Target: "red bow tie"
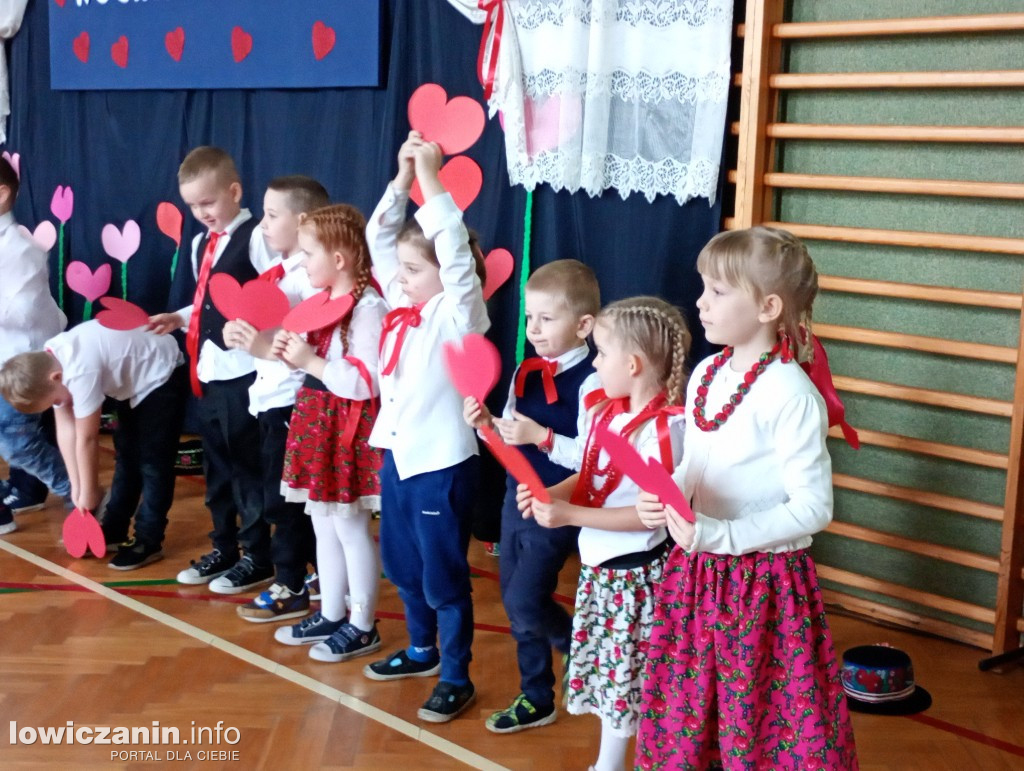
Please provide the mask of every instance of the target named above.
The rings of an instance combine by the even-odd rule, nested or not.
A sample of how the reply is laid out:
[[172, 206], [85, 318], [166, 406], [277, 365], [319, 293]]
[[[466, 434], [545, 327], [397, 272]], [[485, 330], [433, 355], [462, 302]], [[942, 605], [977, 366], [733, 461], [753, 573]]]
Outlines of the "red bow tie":
[[258, 276], [258, 280], [265, 281], [276, 285], [285, 276], [285, 270], [283, 264], [278, 263], [262, 273]]
[[383, 355], [387, 337], [392, 331], [396, 331], [396, 340], [390, 357], [381, 371], [381, 375], [390, 375], [397, 366], [402, 346], [409, 327], [418, 327], [422, 321], [421, 310], [425, 303], [408, 307], [397, 308], [387, 313], [384, 318], [379, 346], [379, 353]]
[[555, 403], [558, 397], [554, 379], [558, 366], [557, 361], [550, 361], [540, 357], [532, 357], [522, 361], [517, 374], [515, 384], [515, 396], [520, 399], [524, 393], [526, 375], [537, 370], [541, 372], [546, 401], [549, 405]]

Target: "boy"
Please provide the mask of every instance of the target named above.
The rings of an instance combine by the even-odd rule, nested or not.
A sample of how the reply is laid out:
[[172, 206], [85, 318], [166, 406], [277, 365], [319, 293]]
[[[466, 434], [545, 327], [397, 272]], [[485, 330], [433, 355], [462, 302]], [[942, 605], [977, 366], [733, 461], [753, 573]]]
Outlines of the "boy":
[[[297, 392], [305, 375], [269, 353], [273, 332], [262, 334], [243, 320], [232, 320], [225, 325], [223, 335], [227, 347], [247, 351], [255, 356], [256, 379], [249, 391], [249, 411], [258, 419], [262, 460], [264, 519], [272, 526], [271, 553], [276, 578], [271, 587], [237, 610], [239, 617], [254, 623], [281, 621], [305, 615], [309, 609], [311, 596], [305, 586], [306, 566], [315, 560], [315, 538], [310, 518], [305, 514], [303, 502], [288, 502], [281, 494], [284, 461], [289, 423]], [[261, 229], [270, 248], [283, 256], [260, 278], [276, 283], [294, 305], [316, 293], [304, 268], [306, 254], [298, 249], [298, 229], [300, 215], [329, 204], [328, 193], [320, 183], [309, 177], [296, 175], [277, 178], [270, 182], [264, 198], [264, 213]], [[223, 576], [209, 583], [213, 592], [236, 593]]]
[[[486, 407], [470, 397], [465, 402], [465, 418], [475, 428], [491, 422], [506, 443], [518, 445], [547, 487], [560, 482], [580, 468], [580, 451], [577, 439], [582, 423], [580, 419], [583, 397], [600, 386], [592, 365], [593, 355], [586, 342], [600, 306], [600, 290], [592, 269], [575, 260], [559, 260], [543, 266], [532, 274], [526, 285], [526, 333], [538, 356], [524, 360], [513, 377], [502, 419], [492, 418]], [[486, 727], [495, 733], [510, 733], [549, 724], [556, 719], [553, 687], [552, 646], [564, 655], [569, 652], [572, 616], [550, 596], [556, 588], [558, 575], [568, 556], [575, 552], [579, 528], [542, 529], [533, 519], [523, 519], [516, 505], [516, 480], [509, 474], [502, 514], [500, 549], [500, 578], [502, 597], [516, 643], [522, 690], [509, 707], [491, 714]]]
[[[222, 332], [226, 321], [207, 296], [209, 280], [214, 273], [226, 273], [242, 284], [266, 272], [274, 258], [249, 211], [241, 207], [242, 185], [232, 158], [221, 148], [203, 146], [190, 151], [179, 168], [178, 179], [182, 199], [207, 232], [196, 236], [192, 244], [192, 265], [197, 281], [192, 307], [150, 317], [150, 329], [162, 335], [187, 326], [186, 341], [192, 390], [199, 399], [200, 434], [203, 442], [207, 505], [211, 512], [213, 549], [178, 574], [177, 580], [183, 584], [202, 585], [222, 576], [238, 592], [272, 579], [269, 528], [264, 520], [258, 422], [248, 411], [248, 390], [255, 380], [253, 357], [243, 350], [224, 350]], [[245, 553], [239, 559], [239, 545]]]
[[[44, 341], [64, 329], [67, 321], [50, 294], [46, 253], [19, 232], [12, 210], [19, 190], [18, 176], [7, 160], [0, 158], [0, 277], [0, 364], [17, 354], [40, 349]], [[70, 495], [71, 485], [58, 450], [45, 436], [39, 416], [19, 413], [5, 400], [0, 399], [0, 455], [11, 465], [11, 481], [6, 484], [0, 502], [0, 535], [14, 531], [17, 526], [13, 519], [12, 510], [29, 510], [46, 500], [46, 489], [40, 489], [34, 497], [24, 482], [36, 477], [56, 493], [66, 498]]]
[[[101, 410], [105, 396], [118, 400], [118, 426], [114, 429], [115, 469], [102, 527], [108, 548], [120, 544], [109, 568], [130, 571], [161, 559], [168, 512], [173, 501], [175, 481], [174, 464], [184, 411], [186, 374], [181, 353], [174, 339], [152, 335], [141, 328], [128, 331], [111, 330], [92, 320], [79, 325], [45, 342], [45, 351], [15, 355], [0, 370], [0, 392], [19, 411], [36, 414], [54, 406], [59, 447], [70, 476], [73, 501], [78, 508], [96, 512], [103, 496], [98, 481], [98, 438]], [[128, 528], [133, 512], [135, 516], [135, 538], [127, 540]]]

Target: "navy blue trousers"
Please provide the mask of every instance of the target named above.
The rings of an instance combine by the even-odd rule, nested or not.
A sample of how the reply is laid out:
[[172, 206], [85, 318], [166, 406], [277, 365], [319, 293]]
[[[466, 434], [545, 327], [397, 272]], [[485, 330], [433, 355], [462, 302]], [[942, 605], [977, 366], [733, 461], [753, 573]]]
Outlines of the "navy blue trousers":
[[407, 628], [412, 646], [426, 648], [439, 644], [441, 660], [440, 680], [452, 682], [468, 681], [473, 635], [473, 614], [470, 577], [467, 553], [471, 529], [472, 507], [478, 476], [478, 457], [474, 456], [454, 466], [399, 479], [392, 453], [385, 451], [381, 473], [382, 507], [380, 533], [381, 558], [386, 576], [397, 588], [405, 608]]

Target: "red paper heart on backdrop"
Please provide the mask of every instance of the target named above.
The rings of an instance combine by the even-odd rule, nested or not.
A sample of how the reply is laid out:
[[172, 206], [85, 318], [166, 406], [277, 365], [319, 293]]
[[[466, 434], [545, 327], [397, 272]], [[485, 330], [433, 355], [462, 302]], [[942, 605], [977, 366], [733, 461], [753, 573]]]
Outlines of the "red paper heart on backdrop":
[[185, 33], [182, 27], [179, 26], [173, 30], [166, 33], [165, 38], [165, 47], [169, 55], [176, 61], [180, 61], [182, 57], [185, 40]]
[[78, 59], [84, 63], [88, 62], [90, 50], [90, 37], [88, 31], [82, 31], [79, 35], [75, 37], [72, 44], [73, 52]]
[[350, 293], [332, 300], [329, 290], [325, 290], [300, 303], [290, 310], [285, 317], [281, 325], [289, 331], [302, 334], [333, 325], [345, 316], [352, 309], [353, 299]]
[[253, 279], [240, 286], [236, 279], [225, 273], [217, 273], [209, 279], [209, 292], [213, 303], [227, 320], [242, 319], [261, 331], [279, 327], [289, 310], [290, 304], [287, 297], [281, 289], [271, 282]]
[[506, 445], [492, 428], [484, 426], [481, 430], [486, 445], [498, 461], [518, 482], [527, 486], [534, 498], [543, 503], [549, 503], [551, 499], [549, 493], [533, 467], [518, 448], [514, 446]]
[[474, 99], [464, 96], [455, 97], [449, 101], [445, 89], [438, 84], [428, 83], [417, 88], [410, 97], [408, 105], [408, 116], [411, 127], [421, 133], [425, 139], [439, 144], [444, 155], [453, 155], [462, 152], [472, 146], [482, 134], [486, 122], [483, 107]]
[[[444, 188], [450, 193], [459, 209], [465, 211], [475, 200], [482, 187], [482, 172], [478, 164], [466, 156], [456, 156], [443, 165], [439, 173], [439, 179]], [[423, 197], [418, 180], [413, 183], [410, 193], [410, 198], [418, 205], [423, 206]]]
[[482, 404], [499, 379], [501, 368], [500, 354], [495, 346], [481, 334], [472, 333], [462, 338], [461, 343], [447, 342], [443, 345], [444, 362], [450, 379], [458, 392], [463, 396], [472, 396]]
[[149, 316], [144, 309], [135, 304], [117, 297], [107, 296], [100, 298], [99, 302], [105, 309], [96, 314], [96, 320], [103, 326], [109, 329], [124, 331], [130, 331], [149, 324]]
[[127, 66], [129, 49], [128, 38], [122, 34], [118, 39], [111, 47], [111, 58], [119, 67], [124, 68]]
[[183, 222], [183, 217], [179, 209], [173, 204], [169, 202], [162, 202], [157, 206], [156, 215], [157, 223], [160, 230], [163, 234], [175, 241], [176, 245], [180, 245]]
[[236, 63], [240, 62], [246, 58], [252, 50], [253, 44], [253, 37], [240, 26], [236, 26], [232, 29], [231, 38], [231, 44], [233, 56]]
[[312, 43], [314, 55], [316, 60], [321, 60], [329, 54], [334, 48], [336, 41], [336, 31], [319, 20], [314, 23], [312, 30]]
[[489, 299], [495, 292], [502, 285], [511, 277], [514, 269], [514, 259], [511, 253], [502, 247], [493, 250], [487, 254], [484, 261], [486, 269], [486, 280], [483, 287], [483, 295], [485, 300]]
[[55, 0], [55, 1], [58, 6], [63, 8], [65, 4], [65, 0]]
[[88, 549], [98, 558], [104, 557], [106, 550], [105, 538], [100, 525], [90, 511], [74, 508], [66, 518], [62, 527], [62, 535], [65, 547], [69, 555], [77, 559], [83, 557]]

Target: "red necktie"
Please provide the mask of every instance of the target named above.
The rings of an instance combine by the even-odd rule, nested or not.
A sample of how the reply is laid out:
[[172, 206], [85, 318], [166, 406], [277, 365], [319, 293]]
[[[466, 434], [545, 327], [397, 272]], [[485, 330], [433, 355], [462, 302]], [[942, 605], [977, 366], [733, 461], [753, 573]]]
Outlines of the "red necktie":
[[520, 399], [524, 393], [526, 376], [532, 371], [541, 371], [546, 401], [549, 405], [557, 402], [558, 396], [554, 380], [558, 365], [557, 361], [549, 361], [540, 357], [532, 357], [524, 360], [519, 367], [515, 383], [515, 396]]
[[258, 276], [258, 280], [265, 281], [275, 285], [285, 276], [285, 270], [282, 263], [278, 263], [262, 273]]
[[410, 327], [418, 327], [421, 322], [421, 310], [425, 302], [411, 307], [403, 307], [397, 308], [387, 313], [383, 321], [379, 352], [382, 356], [387, 338], [391, 331], [397, 330], [396, 341], [389, 360], [381, 371], [381, 375], [390, 375], [397, 366], [402, 346], [407, 332]]
[[192, 391], [197, 398], [202, 396], [201, 384], [198, 377], [197, 368], [199, 349], [200, 325], [200, 318], [203, 304], [218, 242], [223, 233], [210, 232], [200, 267], [189, 326], [186, 335], [186, 349], [190, 358], [190, 375]]

